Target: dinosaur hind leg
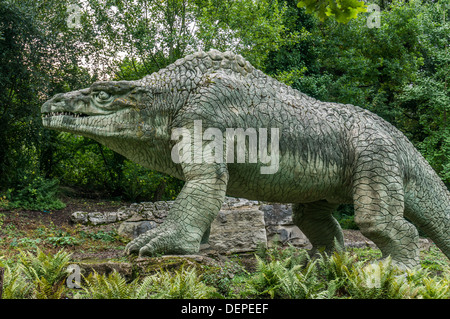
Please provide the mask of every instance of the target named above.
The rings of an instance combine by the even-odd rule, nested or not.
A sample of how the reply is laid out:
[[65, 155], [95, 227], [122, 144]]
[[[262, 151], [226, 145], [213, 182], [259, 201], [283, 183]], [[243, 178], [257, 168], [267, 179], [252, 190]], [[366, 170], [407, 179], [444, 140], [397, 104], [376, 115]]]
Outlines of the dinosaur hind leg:
[[391, 256], [393, 263], [402, 268], [407, 267], [411, 268], [419, 265], [418, 233], [415, 227], [404, 218], [404, 197], [403, 182], [401, 177], [400, 170], [393, 157], [394, 152], [383, 152], [377, 151], [360, 157], [359, 165], [356, 166], [353, 184], [353, 192], [355, 211], [355, 221], [363, 234], [377, 245], [384, 257]]
[[313, 246], [311, 253], [311, 255], [315, 254], [318, 251], [323, 251], [330, 252], [334, 250], [336, 241], [342, 248], [344, 245], [343, 236], [341, 228], [339, 224], [332, 214], [338, 205], [329, 203], [325, 200], [315, 202], [302, 204], [293, 204], [293, 221], [308, 238]]

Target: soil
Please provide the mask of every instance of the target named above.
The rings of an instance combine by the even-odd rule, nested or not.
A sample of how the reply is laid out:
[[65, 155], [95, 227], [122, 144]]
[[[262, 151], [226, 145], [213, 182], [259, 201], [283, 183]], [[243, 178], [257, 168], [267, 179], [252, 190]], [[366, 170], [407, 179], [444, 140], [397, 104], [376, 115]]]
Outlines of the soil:
[[[71, 221], [71, 214], [76, 211], [104, 212], [111, 211], [115, 211], [121, 207], [130, 205], [130, 203], [118, 201], [67, 197], [63, 200], [67, 207], [60, 210], [48, 211], [39, 211], [18, 209], [12, 210], [7, 210], [0, 208], [0, 214], [2, 214], [3, 228], [7, 226], [11, 227], [18, 234], [18, 238], [28, 237], [28, 234], [33, 234], [38, 228], [43, 227], [64, 231], [77, 232], [76, 226]], [[93, 248], [76, 246], [64, 246], [65, 250], [71, 252], [73, 260], [96, 259], [102, 260], [121, 257], [123, 249], [124, 243], [119, 243], [115, 245], [111, 244], [106, 247]], [[40, 250], [55, 252], [62, 247], [55, 247], [49, 244], [38, 244]], [[13, 249], [7, 248], [8, 252], [4, 255], [14, 255]], [[8, 236], [0, 232], [0, 242]], [[88, 231], [88, 227], [82, 226], [81, 230]], [[104, 229], [108, 230], [108, 227], [97, 227], [97, 229]], [[0, 246], [0, 249], [5, 248]]]

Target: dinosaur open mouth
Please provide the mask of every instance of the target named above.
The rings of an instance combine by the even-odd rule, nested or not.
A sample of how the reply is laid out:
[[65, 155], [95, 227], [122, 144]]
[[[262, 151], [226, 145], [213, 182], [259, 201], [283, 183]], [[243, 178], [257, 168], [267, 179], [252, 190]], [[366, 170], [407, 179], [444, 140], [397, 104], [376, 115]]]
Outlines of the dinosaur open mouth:
[[85, 117], [89, 116], [89, 115], [82, 113], [63, 112], [62, 112], [51, 112], [47, 113], [43, 113], [43, 117], [46, 118], [48, 118], [54, 116], [68, 116], [77, 118], [80, 117]]

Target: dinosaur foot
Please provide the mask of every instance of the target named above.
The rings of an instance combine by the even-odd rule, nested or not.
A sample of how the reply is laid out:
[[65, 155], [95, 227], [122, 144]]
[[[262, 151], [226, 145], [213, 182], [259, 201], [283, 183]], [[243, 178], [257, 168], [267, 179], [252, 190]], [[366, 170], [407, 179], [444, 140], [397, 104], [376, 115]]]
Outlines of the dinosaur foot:
[[125, 254], [137, 254], [141, 257], [148, 256], [154, 256], [158, 254], [193, 254], [198, 252], [201, 238], [193, 238], [191, 232], [189, 237], [182, 234], [187, 232], [180, 231], [180, 226], [175, 223], [171, 223], [166, 221], [166, 222], [156, 228], [152, 229], [136, 238], [129, 243], [128, 244], [125, 249]]

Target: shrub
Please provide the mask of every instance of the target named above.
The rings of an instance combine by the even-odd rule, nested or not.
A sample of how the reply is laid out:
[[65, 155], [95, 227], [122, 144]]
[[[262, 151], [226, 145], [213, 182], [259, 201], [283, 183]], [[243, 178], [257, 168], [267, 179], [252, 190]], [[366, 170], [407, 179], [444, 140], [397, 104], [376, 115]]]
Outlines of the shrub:
[[49, 180], [40, 176], [30, 177], [24, 176], [20, 184], [15, 188], [9, 188], [4, 196], [5, 200], [3, 203], [4, 207], [8, 209], [21, 208], [33, 210], [55, 210], [64, 208], [66, 205], [57, 198], [57, 194], [59, 182], [55, 179]]

